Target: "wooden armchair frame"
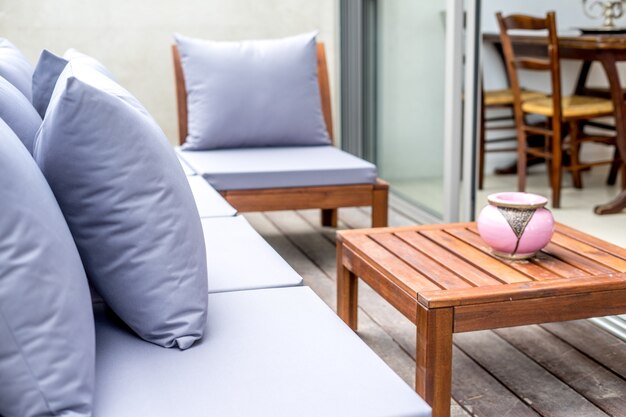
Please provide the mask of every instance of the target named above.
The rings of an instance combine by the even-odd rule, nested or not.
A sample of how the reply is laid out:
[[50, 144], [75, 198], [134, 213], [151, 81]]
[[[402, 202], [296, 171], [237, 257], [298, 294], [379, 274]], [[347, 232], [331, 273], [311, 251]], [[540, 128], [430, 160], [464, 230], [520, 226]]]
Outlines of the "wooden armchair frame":
[[[338, 207], [372, 206], [372, 227], [386, 227], [388, 222], [388, 183], [378, 178], [375, 183], [371, 184], [278, 188], [235, 190], [224, 190], [220, 191], [223, 197], [240, 212], [308, 209], [317, 208], [321, 209], [321, 217], [322, 225], [336, 227]], [[184, 76], [179, 53], [177, 47], [173, 44], [172, 49], [174, 65], [178, 111], [179, 133], [179, 141], [181, 145], [185, 142], [188, 131], [187, 95]], [[323, 115], [331, 141], [334, 143], [329, 82], [325, 50], [323, 43], [317, 43], [317, 49], [318, 77]]]

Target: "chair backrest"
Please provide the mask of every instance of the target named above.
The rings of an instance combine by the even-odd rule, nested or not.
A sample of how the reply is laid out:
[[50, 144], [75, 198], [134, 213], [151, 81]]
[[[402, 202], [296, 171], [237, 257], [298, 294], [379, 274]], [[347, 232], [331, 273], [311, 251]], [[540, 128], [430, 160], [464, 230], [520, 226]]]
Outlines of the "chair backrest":
[[[184, 75], [179, 53], [176, 45], [172, 45], [172, 49], [174, 64], [175, 81], [177, 98], [178, 117], [179, 129], [179, 142], [181, 145], [185, 142], [188, 132], [188, 120], [187, 97]], [[321, 104], [323, 115], [330, 139], [334, 143], [332, 122], [331, 101], [329, 80], [325, 50], [324, 44], [318, 41], [317, 46], [317, 66], [318, 80], [320, 91]]]
[[[504, 17], [499, 11], [496, 15], [499, 24], [501, 40], [507, 71], [513, 92], [515, 112], [521, 116], [521, 86], [519, 80], [518, 69], [549, 72], [551, 80], [551, 93], [553, 104], [554, 120], [561, 120], [561, 84], [558, 42], [555, 11], [547, 12], [546, 18], [541, 18], [518, 14]], [[515, 48], [509, 35], [509, 30], [542, 31], [547, 31], [547, 50], [541, 54], [528, 52], [518, 52], [519, 48]]]

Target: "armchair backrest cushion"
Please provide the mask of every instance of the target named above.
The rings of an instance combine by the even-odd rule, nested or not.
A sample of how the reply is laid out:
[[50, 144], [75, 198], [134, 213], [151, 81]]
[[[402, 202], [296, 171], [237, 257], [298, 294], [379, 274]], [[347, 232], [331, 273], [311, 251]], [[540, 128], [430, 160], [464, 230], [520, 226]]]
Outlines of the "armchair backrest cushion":
[[32, 81], [33, 67], [19, 49], [8, 40], [4, 38], [0, 38], [0, 75], [12, 84], [30, 101], [32, 100]]
[[34, 156], [55, 194], [73, 235], [91, 283], [104, 300], [119, 317], [143, 339], [162, 346], [186, 349], [204, 335], [208, 299], [206, 254], [201, 224], [190, 188], [179, 162], [165, 135], [145, 109], [133, 96], [115, 82], [91, 67], [77, 62], [70, 62], [59, 77], [41, 128], [35, 140]]
[[179, 35], [174, 35], [182, 64], [187, 95], [188, 123], [188, 135], [182, 149], [191, 150], [250, 147], [328, 145], [330, 140], [322, 112], [317, 70], [317, 55], [316, 32], [281, 39], [232, 42], [222, 42], [194, 39]]
[[0, 415], [28, 417], [59, 416], [91, 417], [95, 375], [95, 334], [91, 301], [86, 276], [74, 241], [53, 194], [32, 157], [8, 126], [0, 119], [0, 373]]
[[29, 152], [32, 154], [33, 141], [41, 124], [42, 120], [29, 100], [12, 84], [0, 76], [0, 117], [13, 131], [22, 142]]

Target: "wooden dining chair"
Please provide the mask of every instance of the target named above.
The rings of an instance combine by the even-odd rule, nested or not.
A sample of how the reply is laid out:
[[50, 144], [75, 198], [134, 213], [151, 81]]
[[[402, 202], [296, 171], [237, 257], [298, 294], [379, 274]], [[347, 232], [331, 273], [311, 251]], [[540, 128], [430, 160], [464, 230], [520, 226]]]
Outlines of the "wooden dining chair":
[[[556, 208], [560, 207], [561, 182], [562, 178], [562, 157], [563, 149], [568, 150], [571, 162], [566, 168], [571, 171], [575, 188], [582, 188], [581, 171], [596, 165], [613, 163], [613, 159], [586, 163], [580, 161], [580, 147], [583, 142], [595, 142], [615, 145], [615, 136], [585, 135], [581, 126], [585, 121], [600, 117], [613, 115], [613, 106], [611, 101], [606, 99], [586, 96], [562, 96], [558, 40], [556, 28], [556, 17], [554, 12], [549, 12], [545, 18], [541, 18], [523, 15], [511, 15], [504, 18], [500, 12], [496, 14], [499, 26], [506, 67], [514, 97], [514, 109], [517, 131], [518, 161], [518, 191], [525, 191], [526, 181], [526, 161], [528, 155], [545, 158], [548, 164], [548, 171], [552, 193], [552, 206]], [[518, 73], [519, 69], [548, 72], [551, 80], [551, 91], [548, 97], [523, 101]], [[510, 30], [547, 31], [547, 48], [545, 55], [523, 54], [516, 51], [509, 35]], [[532, 134], [544, 135], [546, 139], [543, 148], [527, 147], [527, 137]], [[525, 122], [527, 114], [545, 116], [547, 120], [545, 127], [530, 125]], [[563, 143], [563, 137], [565, 132], [569, 132], [569, 142]]]

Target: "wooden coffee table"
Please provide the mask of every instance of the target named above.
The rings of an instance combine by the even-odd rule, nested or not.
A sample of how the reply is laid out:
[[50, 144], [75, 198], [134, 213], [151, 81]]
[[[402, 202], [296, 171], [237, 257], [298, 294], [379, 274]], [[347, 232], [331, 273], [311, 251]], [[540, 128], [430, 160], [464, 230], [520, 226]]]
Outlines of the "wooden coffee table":
[[338, 231], [337, 256], [338, 280], [338, 314], [353, 330], [357, 329], [357, 278], [362, 279], [417, 326], [416, 373], [416, 390], [432, 407], [434, 417], [449, 416], [451, 396], [452, 333], [585, 318], [626, 313], [626, 250], [558, 223], [551, 244], [530, 261], [509, 261], [494, 257], [478, 235], [475, 223], [452, 224]]

